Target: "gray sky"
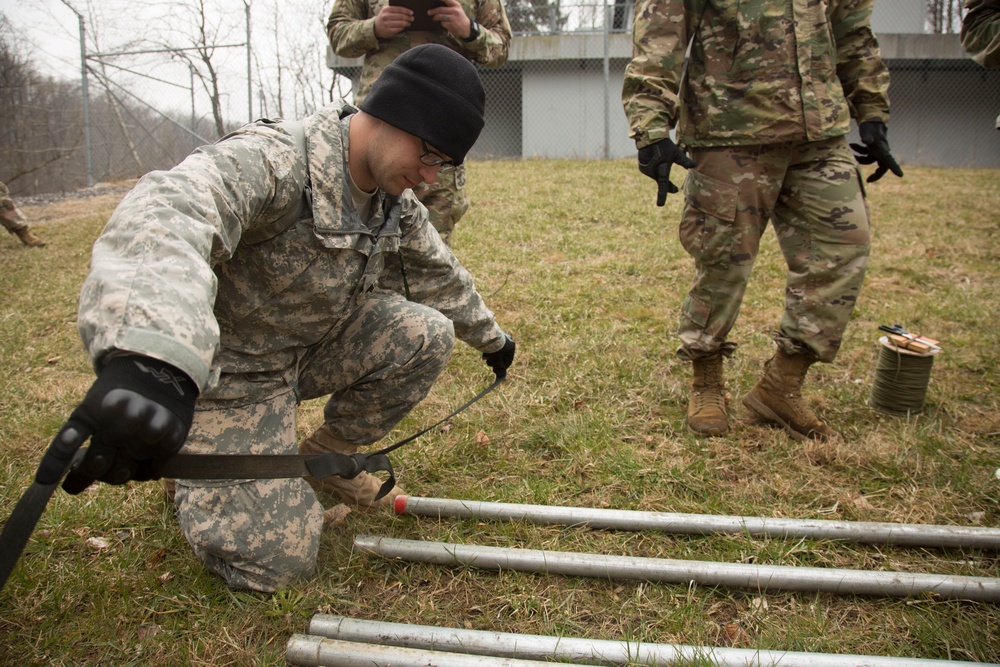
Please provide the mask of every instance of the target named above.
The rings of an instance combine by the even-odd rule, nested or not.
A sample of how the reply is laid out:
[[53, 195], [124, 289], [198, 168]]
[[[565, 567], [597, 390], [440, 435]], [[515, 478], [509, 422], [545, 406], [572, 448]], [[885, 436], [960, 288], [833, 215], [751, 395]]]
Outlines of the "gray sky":
[[[279, 78], [281, 83], [282, 110], [287, 117], [303, 114], [328, 101], [332, 75], [325, 67], [326, 38], [322, 26], [333, 0], [251, 0], [251, 21], [253, 118], [261, 115], [261, 106], [271, 116], [277, 115]], [[157, 0], [68, 0], [70, 5], [85, 16], [89, 54], [95, 53], [94, 38], [100, 53], [148, 49], [154, 46], [135, 42], [143, 38], [176, 47], [190, 46], [193, 29], [192, 13], [184, 11], [185, 2]], [[79, 19], [62, 0], [0, 0], [0, 12], [4, 13], [19, 32], [37, 69], [44, 74], [71, 80], [80, 79]], [[192, 104], [191, 79], [188, 67], [166, 53], [137, 56], [107, 57], [107, 71], [124, 95], [134, 95], [150, 105], [188, 112]], [[225, 115], [238, 123], [247, 120], [247, 51], [242, 47], [220, 48], [213, 60], [221, 74]], [[244, 0], [206, 0], [209, 20], [215, 32], [214, 44], [235, 44], [247, 41]], [[194, 97], [199, 116], [208, 112], [208, 97], [195, 85]], [[91, 59], [91, 68], [99, 65]]]

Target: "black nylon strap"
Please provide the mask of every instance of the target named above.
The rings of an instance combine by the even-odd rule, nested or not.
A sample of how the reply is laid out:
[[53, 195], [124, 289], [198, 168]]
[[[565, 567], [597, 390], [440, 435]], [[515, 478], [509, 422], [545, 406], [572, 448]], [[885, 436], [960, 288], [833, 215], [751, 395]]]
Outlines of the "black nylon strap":
[[383, 454], [387, 454], [397, 449], [421, 436], [457, 415], [484, 397], [491, 392], [500, 384], [505, 381], [506, 377], [497, 377], [493, 383], [467, 402], [442, 419], [428, 427], [400, 441], [378, 451], [371, 455]]
[[53, 493], [58, 486], [58, 482], [44, 485], [34, 481], [25, 492], [15, 507], [0, 536], [0, 586], [1, 591]]
[[[388, 478], [382, 485], [376, 499], [383, 497], [395, 484], [394, 472], [387, 454], [414, 440], [452, 418], [478, 401], [495, 389], [505, 378], [497, 377], [492, 384], [441, 420], [404, 439], [373, 453], [348, 455], [333, 453], [318, 455], [176, 455], [165, 464], [160, 472], [160, 476], [184, 479], [269, 479], [311, 476], [321, 478], [334, 475], [351, 480], [363, 471], [371, 473], [383, 471], [388, 473]], [[5, 584], [53, 493], [59, 485], [58, 481], [52, 484], [33, 482], [21, 497], [0, 534], [0, 591]], [[87, 448], [80, 448], [67, 470], [83, 458]]]
[[348, 455], [332, 453], [317, 455], [306, 455], [178, 454], [168, 461], [160, 471], [161, 476], [182, 479], [268, 479], [302, 477], [308, 475], [318, 478], [334, 475], [349, 479], [364, 471], [370, 472], [387, 471], [392, 475], [392, 468], [386, 455], [430, 431], [474, 404], [496, 388], [504, 379], [496, 379], [491, 385], [448, 415], [434, 424], [387, 447], [372, 453]]
[[18, 502], [7, 521], [0, 536], [0, 590], [1, 592], [51, 497], [68, 470], [80, 462], [83, 456], [83, 450], [78, 450], [71, 461], [59, 474], [55, 483], [43, 484], [34, 481], [24, 493]]

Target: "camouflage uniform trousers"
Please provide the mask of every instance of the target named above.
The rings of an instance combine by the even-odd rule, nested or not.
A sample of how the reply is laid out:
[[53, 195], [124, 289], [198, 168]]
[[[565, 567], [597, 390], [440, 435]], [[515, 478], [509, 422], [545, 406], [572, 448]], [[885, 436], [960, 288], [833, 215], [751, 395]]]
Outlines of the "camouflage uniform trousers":
[[680, 242], [695, 261], [695, 282], [682, 306], [679, 333], [682, 343], [677, 356], [690, 360], [720, 352], [729, 357], [737, 346], [726, 338], [736, 321], [762, 236], [770, 219], [787, 264], [785, 310], [774, 342], [788, 354], [811, 354], [823, 362], [834, 360], [862, 285], [870, 249], [869, 215], [861, 173], [844, 136], [820, 141], [690, 150], [697, 167], [689, 171], [685, 185], [685, 205], [680, 226]]
[[470, 205], [466, 192], [466, 170], [463, 163], [454, 169], [439, 173], [434, 183], [423, 183], [413, 189], [415, 195], [428, 210], [430, 221], [446, 244], [450, 244], [450, 237], [455, 227]]
[[[367, 445], [380, 439], [424, 398], [449, 359], [454, 343], [454, 325], [436, 310], [406, 300], [396, 294], [378, 290], [368, 295], [346, 325], [303, 353], [296, 367], [283, 372], [223, 374], [219, 385], [200, 398], [184, 453], [297, 454], [295, 417], [297, 401], [329, 396], [323, 417], [337, 435], [354, 444]], [[300, 577], [310, 577], [316, 570], [323, 510], [312, 488], [302, 479], [254, 480], [177, 480], [176, 509], [182, 532], [207, 569], [221, 576], [234, 588], [273, 592]]]
[[29, 228], [25, 217], [15, 204], [9, 193], [7, 186], [2, 182], [0, 182], [0, 224], [11, 233], [14, 233]]

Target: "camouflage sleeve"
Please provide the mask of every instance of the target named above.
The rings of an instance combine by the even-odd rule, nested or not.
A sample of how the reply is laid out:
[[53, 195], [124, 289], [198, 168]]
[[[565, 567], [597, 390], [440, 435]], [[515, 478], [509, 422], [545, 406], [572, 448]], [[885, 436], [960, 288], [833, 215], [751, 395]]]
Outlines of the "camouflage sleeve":
[[352, 58], [361, 57], [379, 48], [379, 42], [374, 29], [375, 16], [370, 14], [370, 6], [367, 0], [336, 0], [329, 16], [326, 27], [329, 41], [334, 52], [341, 57]]
[[679, 87], [685, 53], [689, 40], [688, 25], [693, 25], [688, 19], [685, 0], [640, 0], [636, 3], [633, 30], [633, 56], [626, 68], [622, 92], [622, 101], [630, 130], [629, 136], [641, 147], [667, 137], [678, 120]]
[[290, 136], [270, 128], [261, 128], [253, 134], [235, 136], [197, 151], [171, 170], [151, 172], [120, 202], [92, 249], [91, 270], [82, 287], [78, 312], [78, 328], [95, 369], [99, 369], [109, 351], [137, 352], [171, 363], [191, 376], [203, 390], [209, 384], [211, 363], [219, 347], [219, 327], [213, 312], [217, 280], [212, 268], [232, 256], [244, 230], [275, 221], [300, 199], [306, 171]]
[[[493, 352], [503, 347], [504, 334], [476, 288], [472, 277], [442, 240], [428, 220], [426, 210], [410, 191], [406, 191], [401, 200], [402, 209], [401, 224], [401, 253], [411, 300], [438, 310], [453, 322], [457, 338], [481, 352]], [[401, 293], [405, 292], [399, 268], [390, 263], [391, 270], [383, 271], [382, 285]]]
[[963, 21], [961, 32], [961, 39], [963, 47], [975, 61], [987, 68], [1000, 68], [1000, 0], [965, 0], [965, 6], [967, 13]]
[[831, 22], [837, 57], [837, 73], [853, 117], [858, 123], [875, 120], [889, 122], [889, 102], [888, 98], [889, 72], [881, 57], [878, 42], [871, 28], [871, 16], [874, 0], [836, 0], [831, 17]]
[[479, 23], [481, 28], [480, 35], [470, 43], [461, 43], [461, 47], [469, 59], [486, 67], [501, 67], [507, 62], [512, 36], [512, 32], [502, 0], [481, 0], [475, 3], [475, 14], [474, 19]]

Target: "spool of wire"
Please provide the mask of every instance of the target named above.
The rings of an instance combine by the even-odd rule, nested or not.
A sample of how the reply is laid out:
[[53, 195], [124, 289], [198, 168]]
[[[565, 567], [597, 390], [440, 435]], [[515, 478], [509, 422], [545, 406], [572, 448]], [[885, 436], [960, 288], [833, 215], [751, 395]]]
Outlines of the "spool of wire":
[[871, 407], [888, 414], [901, 415], [919, 414], [923, 411], [934, 357], [940, 350], [936, 348], [926, 353], [919, 353], [898, 347], [887, 337], [881, 337], [879, 341], [879, 351], [870, 398]]

